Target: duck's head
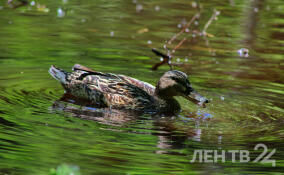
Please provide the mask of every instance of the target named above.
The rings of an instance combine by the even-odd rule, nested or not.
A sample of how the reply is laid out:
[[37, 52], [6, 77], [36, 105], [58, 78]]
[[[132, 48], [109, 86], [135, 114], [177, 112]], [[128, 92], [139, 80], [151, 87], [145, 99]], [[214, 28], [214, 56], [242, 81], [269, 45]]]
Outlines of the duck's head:
[[193, 89], [188, 79], [188, 76], [184, 73], [180, 71], [174, 70], [172, 70], [165, 73], [164, 74], [160, 79], [157, 84], [155, 93], [159, 98], [166, 99], [170, 99], [174, 97], [175, 96], [181, 96], [194, 103], [199, 105], [200, 106], [205, 107], [205, 104], [209, 102], [206, 98], [202, 96]]

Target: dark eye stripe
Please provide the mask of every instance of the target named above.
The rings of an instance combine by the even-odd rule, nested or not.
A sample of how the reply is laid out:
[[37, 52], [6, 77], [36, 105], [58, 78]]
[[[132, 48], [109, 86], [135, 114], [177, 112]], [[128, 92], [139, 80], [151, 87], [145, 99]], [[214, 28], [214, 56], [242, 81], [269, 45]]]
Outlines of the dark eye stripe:
[[176, 77], [172, 77], [170, 78], [174, 80], [178, 83], [181, 84], [185, 87], [187, 87], [187, 83], [189, 83], [188, 80], [185, 82], [180, 79]]

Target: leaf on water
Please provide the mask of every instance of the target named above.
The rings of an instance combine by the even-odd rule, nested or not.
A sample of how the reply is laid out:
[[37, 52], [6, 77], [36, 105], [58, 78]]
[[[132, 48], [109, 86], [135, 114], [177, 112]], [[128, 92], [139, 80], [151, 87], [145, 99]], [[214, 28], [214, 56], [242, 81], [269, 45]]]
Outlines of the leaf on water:
[[49, 10], [45, 5], [38, 4], [37, 7], [37, 11], [43, 12], [47, 12], [45, 13], [49, 12]]
[[138, 34], [142, 34], [148, 32], [150, 30], [148, 28], [144, 28], [137, 31]]
[[206, 32], [205, 34], [206, 36], [211, 38], [216, 36], [214, 36], [214, 35]]

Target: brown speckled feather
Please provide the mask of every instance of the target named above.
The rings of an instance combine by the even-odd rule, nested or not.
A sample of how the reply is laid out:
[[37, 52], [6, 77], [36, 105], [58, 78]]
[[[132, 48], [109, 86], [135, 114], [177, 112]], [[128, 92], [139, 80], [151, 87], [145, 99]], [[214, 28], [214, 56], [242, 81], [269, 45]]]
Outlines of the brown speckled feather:
[[155, 109], [155, 101], [152, 96], [155, 88], [151, 85], [147, 83], [122, 75], [114, 75], [116, 74], [97, 72], [81, 66], [79, 70], [78, 66], [81, 65], [75, 65], [72, 73], [68, 73], [66, 79], [67, 83], [63, 85], [67, 92], [71, 93], [72, 95], [90, 100], [94, 104], [100, 106], [110, 106], [115, 108], [138, 109], [136, 110], [149, 109]]
[[128, 82], [128, 83], [138, 87], [145, 91], [150, 95], [153, 96], [155, 91], [155, 87], [152, 85], [146, 82], [138, 80], [134, 78], [123, 75], [117, 75], [108, 73], [104, 73], [92, 70], [92, 69], [86, 67], [79, 64], [75, 64], [73, 67], [73, 70], [78, 70], [85, 71], [91, 73], [93, 73], [99, 75], [104, 75], [112, 77], [115, 77], [125, 81]]

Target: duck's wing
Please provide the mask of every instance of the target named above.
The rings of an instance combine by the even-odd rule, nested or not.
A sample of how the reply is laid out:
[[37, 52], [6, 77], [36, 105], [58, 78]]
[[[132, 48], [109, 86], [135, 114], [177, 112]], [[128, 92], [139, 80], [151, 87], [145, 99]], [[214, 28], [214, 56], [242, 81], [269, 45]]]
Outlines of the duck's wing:
[[155, 87], [152, 85], [146, 82], [138, 80], [134, 78], [123, 75], [119, 75], [119, 77], [130, 84], [131, 84], [140, 88], [145, 91], [150, 95], [153, 96], [155, 91]]
[[[118, 79], [112, 79], [114, 78], [106, 79], [102, 78], [98, 80], [97, 79], [98, 85], [94, 88], [100, 89], [104, 94], [109, 104], [110, 105], [115, 106], [119, 108], [121, 107], [126, 108], [136, 109], [143, 108], [151, 108], [151, 105], [154, 105], [154, 100], [152, 96], [142, 89], [141, 88], [129, 83], [126, 81], [119, 79], [122, 77], [118, 77]], [[91, 76], [87, 78], [93, 78], [93, 76]]]
[[106, 74], [101, 72], [95, 71], [91, 69], [86, 67], [79, 64], [75, 64], [73, 67], [73, 70], [76, 71], [76, 70], [88, 72], [91, 74], [98, 75], [106, 75], [110, 77], [114, 77], [127, 82], [128, 83], [140, 88], [141, 89], [145, 91], [150, 95], [153, 96], [155, 91], [155, 87], [152, 85], [146, 82], [138, 80], [134, 78], [123, 75], [119, 75], [111, 74], [110, 73]]
[[70, 89], [70, 93], [80, 97], [87, 98], [93, 102], [99, 104], [103, 103], [107, 106], [112, 106], [118, 108], [146, 108], [154, 104], [154, 100], [152, 96], [147, 92], [139, 87], [135, 85], [130, 83], [120, 76], [118, 75], [93, 71], [88, 71], [85, 69], [74, 69], [75, 71], [68, 76], [68, 81], [70, 82], [66, 87], [66, 89]]

